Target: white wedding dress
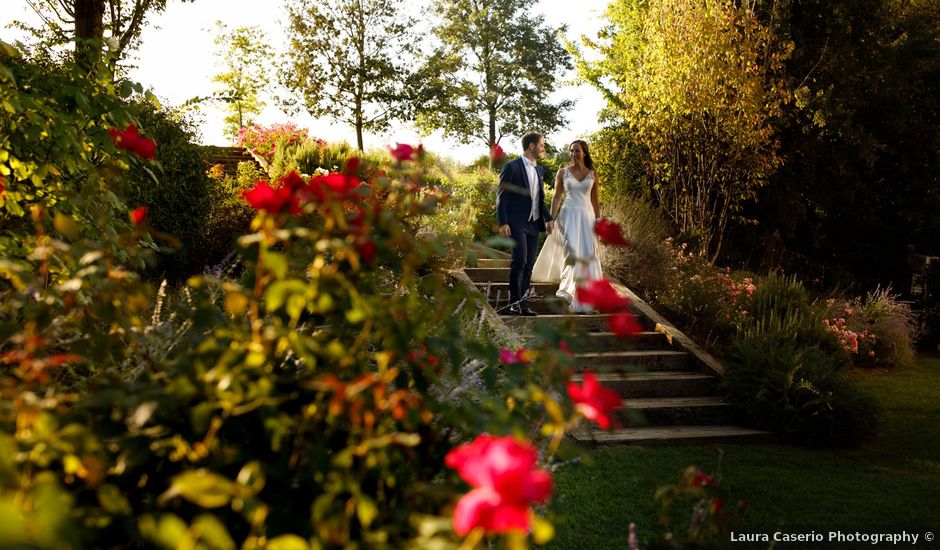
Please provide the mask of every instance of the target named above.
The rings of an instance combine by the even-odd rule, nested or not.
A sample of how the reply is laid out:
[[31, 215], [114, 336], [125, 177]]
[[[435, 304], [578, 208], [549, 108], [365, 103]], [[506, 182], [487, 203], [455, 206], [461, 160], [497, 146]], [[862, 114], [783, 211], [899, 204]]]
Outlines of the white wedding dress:
[[[534, 282], [559, 283], [556, 295], [566, 300], [570, 305], [571, 311], [578, 312], [590, 311], [589, 307], [577, 302], [575, 289], [589, 281], [602, 278], [601, 265], [596, 253], [598, 249], [594, 227], [596, 219], [591, 201], [591, 191], [595, 181], [594, 172], [590, 171], [582, 180], [576, 179], [567, 168], [562, 168], [565, 197], [555, 220], [555, 231], [548, 236], [536, 261], [531, 279]], [[568, 258], [578, 261], [571, 262]]]

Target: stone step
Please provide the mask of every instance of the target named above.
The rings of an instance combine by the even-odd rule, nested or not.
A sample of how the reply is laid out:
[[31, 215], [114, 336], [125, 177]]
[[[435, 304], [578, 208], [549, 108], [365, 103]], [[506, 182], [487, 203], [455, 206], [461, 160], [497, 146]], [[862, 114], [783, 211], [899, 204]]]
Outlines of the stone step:
[[703, 445], [719, 443], [731, 444], [766, 443], [771, 441], [770, 434], [766, 432], [728, 425], [692, 426], [656, 426], [623, 428], [610, 431], [576, 431], [571, 433], [572, 437], [581, 444], [593, 446], [620, 445], [639, 445], [648, 446], [671, 445]]
[[476, 265], [468, 267], [487, 268], [501, 268], [508, 269], [510, 266], [510, 259], [479, 258], [475, 260]]
[[[509, 292], [509, 287], [508, 282], [475, 282], [475, 284], [488, 299], [492, 301], [495, 297], [501, 300], [508, 300]], [[553, 296], [558, 288], [558, 283], [532, 283], [531, 286], [538, 296]]]
[[666, 350], [633, 350], [627, 351], [591, 352], [575, 354], [577, 371], [593, 370], [598, 373], [626, 372], [685, 371], [688, 367], [689, 358], [686, 352]]
[[725, 425], [734, 422], [734, 407], [729, 403], [723, 402], [720, 398], [712, 396], [694, 397], [636, 398], [624, 400], [622, 408], [617, 410], [617, 416], [623, 425], [628, 427], [651, 426], [696, 425]]
[[509, 269], [501, 267], [465, 267], [464, 271], [473, 282], [509, 282]]
[[652, 331], [645, 331], [625, 337], [620, 337], [609, 331], [602, 332], [591, 332], [579, 337], [573, 338], [569, 343], [570, 349], [574, 352], [599, 351], [670, 349], [670, 344], [663, 333]]
[[[566, 330], [608, 332], [609, 328], [608, 324], [611, 314], [544, 314], [536, 317], [505, 315], [508, 311], [502, 308], [496, 308], [502, 316], [503, 321], [509, 326], [518, 330], [531, 330], [532, 325], [539, 323], [549, 324], [554, 327]], [[642, 326], [644, 320], [637, 318]]]
[[[597, 373], [597, 380], [604, 386], [616, 391], [623, 398], [679, 397], [710, 396], [714, 394], [717, 381], [716, 376], [690, 371], [667, 371], [663, 372], [631, 373]], [[574, 374], [571, 379], [580, 384], [583, 380], [583, 374]]]

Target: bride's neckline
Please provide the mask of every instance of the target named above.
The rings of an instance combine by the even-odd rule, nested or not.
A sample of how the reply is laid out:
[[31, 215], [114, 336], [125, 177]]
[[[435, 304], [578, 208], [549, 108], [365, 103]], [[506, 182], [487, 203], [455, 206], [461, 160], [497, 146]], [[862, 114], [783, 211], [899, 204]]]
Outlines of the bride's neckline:
[[587, 178], [594, 170], [588, 169], [583, 177], [579, 178], [574, 174], [570, 167], [566, 167], [566, 172], [574, 179], [579, 183], [583, 183]]

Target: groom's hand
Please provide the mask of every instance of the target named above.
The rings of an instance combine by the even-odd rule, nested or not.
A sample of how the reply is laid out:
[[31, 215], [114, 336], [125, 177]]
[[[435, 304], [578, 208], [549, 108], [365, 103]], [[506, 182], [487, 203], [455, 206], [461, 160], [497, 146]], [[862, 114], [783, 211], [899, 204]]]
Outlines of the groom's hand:
[[549, 235], [553, 233], [555, 225], [555, 221], [548, 221], [546, 224], [546, 228], [547, 232]]
[[499, 227], [499, 234], [504, 237], [506, 238], [510, 238], [511, 234], [510, 226], [508, 224], [504, 224]]

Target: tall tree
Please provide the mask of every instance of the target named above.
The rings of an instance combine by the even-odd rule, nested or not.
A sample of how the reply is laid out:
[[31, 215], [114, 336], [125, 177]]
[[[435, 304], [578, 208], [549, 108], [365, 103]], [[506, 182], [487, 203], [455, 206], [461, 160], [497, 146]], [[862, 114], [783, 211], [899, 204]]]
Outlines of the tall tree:
[[408, 60], [413, 47], [414, 20], [405, 14], [406, 1], [402, 0], [326, 0], [315, 2], [300, 0], [287, 0], [290, 40], [288, 60], [280, 74], [287, 87], [300, 95], [302, 106], [314, 117], [330, 117], [355, 127], [358, 149], [363, 150], [363, 131], [380, 131], [388, 127], [391, 121], [405, 116], [408, 104], [404, 95], [405, 83], [410, 71]]
[[258, 95], [270, 82], [269, 69], [273, 56], [273, 49], [265, 40], [264, 34], [259, 27], [243, 26], [230, 30], [221, 22], [217, 22], [218, 33], [214, 41], [218, 49], [215, 54], [221, 59], [223, 71], [214, 75], [212, 81], [223, 86], [222, 95], [228, 99], [228, 113], [224, 120], [226, 132], [235, 136], [238, 130], [251, 122], [251, 117], [260, 113], [266, 103]]
[[769, 29], [760, 23], [749, 1], [723, 0], [691, 2], [684, 0], [617, 0], [608, 9], [610, 25], [596, 42], [588, 42], [600, 56], [595, 62], [578, 56], [580, 72], [608, 97], [608, 117], [625, 122], [649, 154], [648, 175], [660, 205], [686, 237], [694, 239], [700, 252], [714, 262], [719, 255], [728, 223], [778, 166], [773, 122], [788, 94], [778, 74], [789, 49], [774, 50]]
[[573, 105], [569, 100], [552, 103], [547, 96], [557, 88], [559, 73], [573, 66], [557, 35], [564, 30], [548, 27], [542, 17], [532, 14], [536, 0], [438, 0], [434, 7], [439, 20], [433, 32], [440, 43], [427, 58], [418, 74], [422, 85], [422, 93], [416, 104], [416, 123], [425, 130], [442, 129], [446, 135], [464, 143], [480, 141], [491, 147], [507, 136], [519, 136], [534, 129], [549, 132], [565, 123], [564, 113]]
[[[87, 64], [98, 57], [100, 42], [106, 38], [111, 39], [112, 58], [118, 62], [139, 45], [140, 34], [148, 14], [165, 10], [167, 0], [26, 0], [31, 9], [42, 19], [43, 25], [35, 28], [21, 23], [21, 28], [31, 33], [41, 46], [63, 45], [75, 41], [77, 61]], [[184, 2], [195, 0], [180, 0]]]

